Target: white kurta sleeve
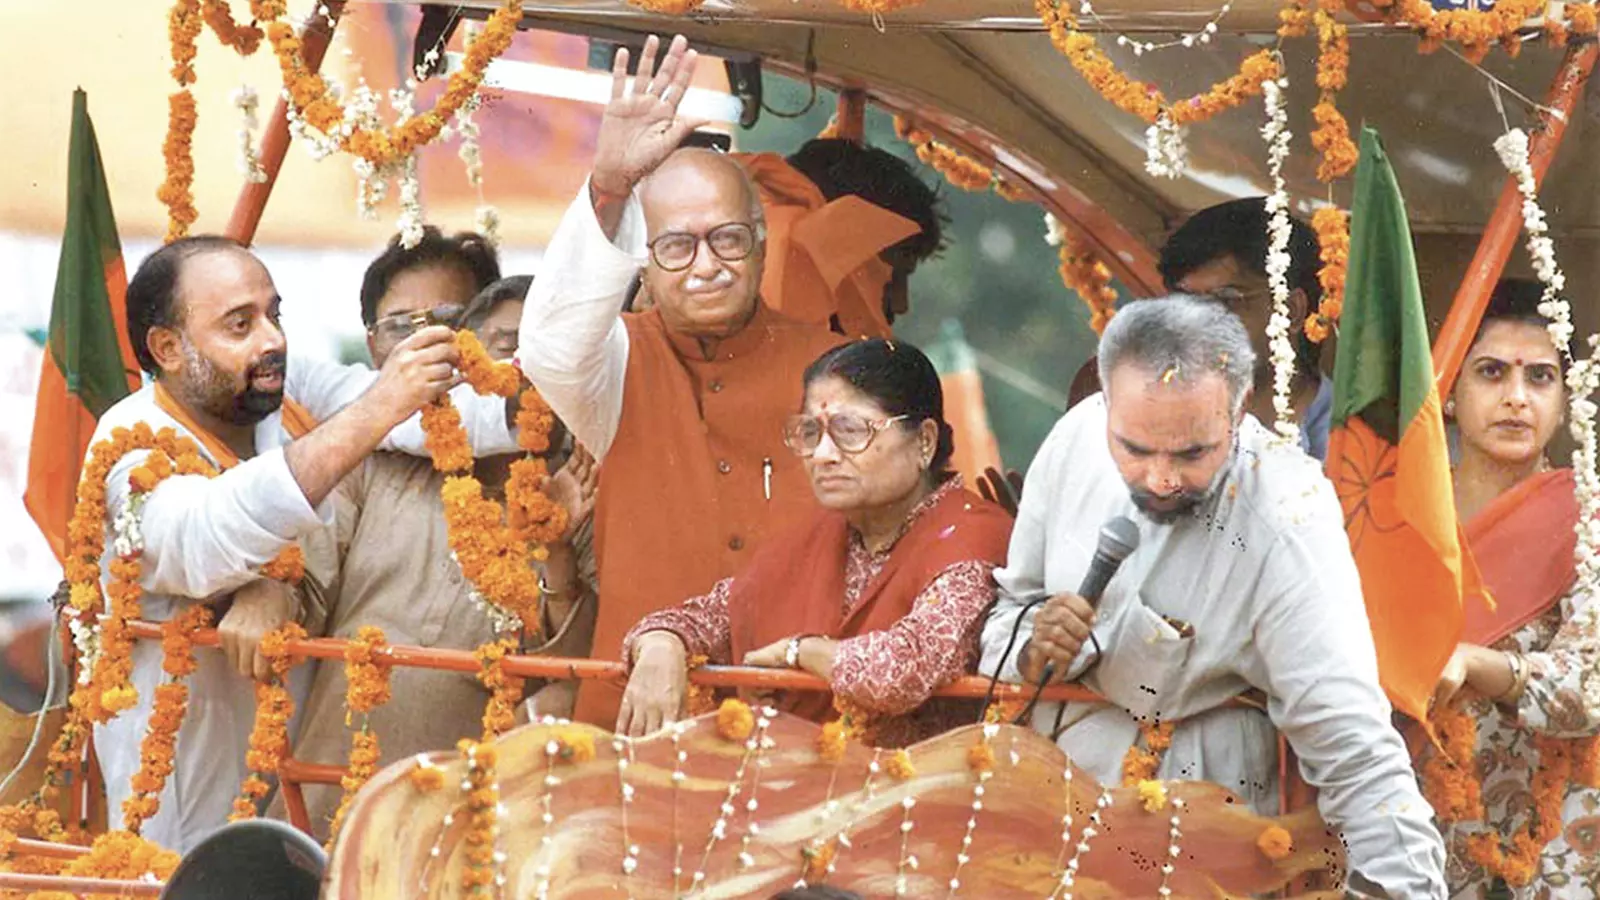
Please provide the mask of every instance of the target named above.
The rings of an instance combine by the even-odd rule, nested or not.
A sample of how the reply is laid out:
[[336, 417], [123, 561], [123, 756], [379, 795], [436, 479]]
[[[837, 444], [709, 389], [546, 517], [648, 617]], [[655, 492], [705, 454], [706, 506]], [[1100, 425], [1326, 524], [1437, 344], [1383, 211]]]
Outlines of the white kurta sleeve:
[[[289, 469], [281, 447], [263, 453], [215, 477], [172, 475], [156, 486], [143, 505], [140, 522], [144, 542], [142, 584], [149, 593], [201, 600], [237, 588], [260, 577], [258, 570], [306, 532], [332, 524], [332, 504], [311, 507]], [[129, 475], [149, 454], [141, 452], [125, 455], [109, 472], [107, 490], [107, 509], [113, 517], [120, 513], [130, 497]]]
[[[288, 368], [286, 394], [301, 404], [319, 421], [324, 421], [357, 399], [377, 381], [380, 373], [364, 365], [343, 365], [312, 359], [294, 358]], [[478, 396], [470, 386], [460, 384], [449, 393], [459, 412], [473, 453], [480, 457], [517, 452], [514, 430], [508, 423], [506, 400], [495, 396]], [[390, 432], [380, 445], [380, 449], [396, 451], [419, 457], [428, 456], [418, 414], [410, 417]]]
[[645, 225], [637, 197], [629, 199], [615, 245], [606, 238], [593, 211], [587, 182], [562, 219], [544, 255], [525, 304], [519, 332], [518, 365], [578, 440], [599, 459], [603, 459], [617, 431], [621, 416], [629, 343], [626, 328], [620, 318], [628, 287], [645, 262]]
[[1246, 677], [1269, 695], [1269, 716], [1297, 753], [1304, 778], [1319, 791], [1318, 802], [1323, 819], [1342, 836], [1352, 872], [1384, 889], [1391, 897], [1444, 898], [1444, 849], [1429, 804], [1422, 797], [1402, 739], [1391, 725], [1391, 708], [1379, 684], [1376, 658], [1357, 574], [1334, 505], [1314, 528], [1286, 531], [1269, 553], [1257, 599], [1255, 643], [1259, 653]]

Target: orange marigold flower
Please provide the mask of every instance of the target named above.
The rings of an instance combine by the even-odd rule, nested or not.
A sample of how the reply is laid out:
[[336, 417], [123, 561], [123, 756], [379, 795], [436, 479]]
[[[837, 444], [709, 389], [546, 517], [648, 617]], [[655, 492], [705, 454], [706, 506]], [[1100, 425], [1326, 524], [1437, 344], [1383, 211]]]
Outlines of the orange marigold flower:
[[995, 765], [995, 758], [994, 751], [986, 739], [981, 739], [968, 749], [967, 762], [970, 769], [976, 773], [992, 772]]
[[749, 705], [742, 701], [734, 698], [730, 698], [722, 702], [717, 714], [717, 731], [725, 739], [731, 741], [743, 741], [749, 738], [753, 732], [755, 725], [754, 713]]
[[884, 768], [888, 775], [898, 781], [908, 781], [916, 776], [916, 769], [908, 752], [904, 749], [899, 749], [889, 756]]
[[1292, 835], [1285, 829], [1277, 825], [1272, 825], [1263, 830], [1257, 839], [1256, 844], [1259, 851], [1269, 860], [1278, 861], [1285, 859], [1293, 850], [1293, 842]]
[[1159, 812], [1166, 807], [1168, 798], [1165, 785], [1162, 781], [1155, 779], [1147, 779], [1139, 782], [1136, 789], [1138, 797], [1145, 810], [1151, 813]]
[[842, 720], [835, 719], [823, 725], [817, 740], [817, 751], [820, 758], [825, 762], [836, 763], [843, 759], [847, 748], [847, 739], [845, 733], [845, 726]]

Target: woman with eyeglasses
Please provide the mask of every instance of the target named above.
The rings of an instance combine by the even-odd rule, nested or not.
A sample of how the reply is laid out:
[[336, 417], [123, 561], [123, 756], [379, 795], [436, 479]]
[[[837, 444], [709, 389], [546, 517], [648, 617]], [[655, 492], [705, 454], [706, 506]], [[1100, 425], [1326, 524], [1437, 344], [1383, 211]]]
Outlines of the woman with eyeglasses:
[[635, 736], [653, 732], [684, 714], [687, 660], [806, 670], [830, 683], [832, 694], [796, 691], [769, 698], [784, 710], [821, 722], [844, 710], [868, 719], [870, 740], [879, 746], [903, 746], [976, 718], [976, 705], [961, 701], [928, 701], [934, 690], [972, 669], [983, 614], [995, 597], [991, 571], [1005, 559], [1012, 520], [1002, 509], [968, 492], [947, 466], [953, 449], [937, 372], [920, 350], [902, 343], [871, 338], [829, 350], [805, 371], [803, 409], [785, 425], [784, 443], [801, 458], [821, 510], [797, 528], [769, 540], [740, 575], [719, 582], [710, 593], [643, 618], [622, 645], [632, 671], [615, 730]]

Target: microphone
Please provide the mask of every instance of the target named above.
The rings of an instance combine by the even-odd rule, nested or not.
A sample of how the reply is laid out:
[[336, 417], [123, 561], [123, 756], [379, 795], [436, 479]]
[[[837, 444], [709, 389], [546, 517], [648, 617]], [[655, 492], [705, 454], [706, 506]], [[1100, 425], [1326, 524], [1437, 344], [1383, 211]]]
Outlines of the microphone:
[[[1100, 530], [1097, 547], [1077, 593], [1093, 608], [1125, 559], [1138, 547], [1140, 538], [1138, 528], [1127, 516], [1118, 516], [1107, 521]], [[1055, 673], [1055, 664], [1051, 662], [1046, 664], [1043, 675], [1039, 681], [1041, 687], [1052, 679]]]

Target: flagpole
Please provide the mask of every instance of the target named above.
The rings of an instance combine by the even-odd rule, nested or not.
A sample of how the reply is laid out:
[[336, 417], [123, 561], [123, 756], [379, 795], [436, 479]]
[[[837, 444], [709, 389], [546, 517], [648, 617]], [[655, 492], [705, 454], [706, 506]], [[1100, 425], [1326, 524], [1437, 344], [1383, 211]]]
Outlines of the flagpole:
[[[241, 191], [225, 231], [226, 235], [247, 245], [251, 244], [289, 148], [288, 101], [280, 95], [262, 140], [258, 158], [266, 177], [262, 182], [247, 182]], [[326, 16], [314, 10], [303, 29], [302, 52], [305, 66], [312, 73], [318, 73], [345, 5], [344, 0], [325, 0]]]
[[[1515, 177], [1508, 176], [1473, 258], [1434, 343], [1433, 358], [1437, 387], [1441, 398], [1449, 395], [1494, 289], [1522, 231], [1522, 198]], [[1567, 49], [1563, 63], [1551, 85], [1545, 107], [1540, 114], [1540, 126], [1530, 134], [1530, 160], [1535, 183], [1540, 185], [1564, 137], [1579, 98], [1600, 54], [1600, 44], [1590, 40], [1579, 45], [1575, 40]]]

